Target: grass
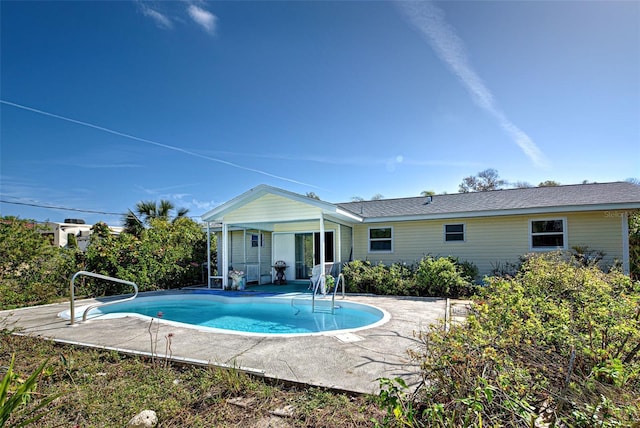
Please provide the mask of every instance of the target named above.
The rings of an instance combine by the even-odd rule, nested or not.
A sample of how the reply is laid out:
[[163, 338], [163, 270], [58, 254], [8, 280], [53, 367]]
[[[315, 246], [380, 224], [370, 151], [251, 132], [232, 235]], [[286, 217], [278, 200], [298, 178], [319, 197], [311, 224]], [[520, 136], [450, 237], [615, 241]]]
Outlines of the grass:
[[[61, 394], [45, 407], [47, 413], [32, 426], [43, 427], [88, 427], [125, 426], [130, 419], [142, 410], [149, 409], [156, 411], [160, 427], [204, 426], [223, 427], [277, 426], [282, 427], [349, 427], [372, 426], [374, 419], [381, 420], [383, 415], [371, 396], [345, 394], [311, 387], [266, 381], [235, 370], [177, 364], [158, 365], [143, 357], [125, 355], [112, 351], [90, 349], [59, 344], [31, 337], [13, 335], [6, 331], [0, 331], [0, 371], [3, 377], [14, 353], [16, 357], [13, 369], [19, 379], [25, 379], [48, 359], [48, 363], [39, 378], [31, 400], [13, 413], [6, 426], [14, 426], [48, 397], [54, 394]], [[274, 416], [278, 409], [293, 409], [291, 416]]]

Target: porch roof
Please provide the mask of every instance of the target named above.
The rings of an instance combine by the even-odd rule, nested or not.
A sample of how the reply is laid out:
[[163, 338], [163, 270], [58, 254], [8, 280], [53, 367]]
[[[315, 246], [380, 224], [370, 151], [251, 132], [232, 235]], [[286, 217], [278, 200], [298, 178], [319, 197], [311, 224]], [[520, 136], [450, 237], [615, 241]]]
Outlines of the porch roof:
[[[201, 219], [205, 222], [213, 223], [213, 227], [220, 226], [224, 223], [242, 228], [248, 228], [266, 230], [272, 230], [274, 224], [316, 220], [323, 218], [342, 223], [350, 224], [362, 222], [362, 217], [337, 205], [267, 185], [259, 185], [204, 214]], [[253, 202], [270, 195], [282, 198], [287, 202], [296, 203], [296, 207], [305, 207], [304, 211], [297, 209], [295, 213], [286, 210], [268, 209], [261, 210], [252, 214], [238, 215], [239, 210], [243, 209]]]

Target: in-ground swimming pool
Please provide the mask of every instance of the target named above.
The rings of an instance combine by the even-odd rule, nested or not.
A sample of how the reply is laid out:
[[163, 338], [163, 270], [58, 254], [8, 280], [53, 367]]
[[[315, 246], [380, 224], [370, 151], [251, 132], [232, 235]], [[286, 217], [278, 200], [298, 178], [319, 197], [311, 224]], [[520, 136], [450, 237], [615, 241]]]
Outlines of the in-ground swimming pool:
[[[334, 314], [330, 313], [331, 299], [316, 299], [316, 311], [313, 313], [311, 298], [307, 295], [263, 297], [229, 297], [217, 295], [192, 293], [186, 294], [151, 296], [140, 296], [131, 301], [91, 309], [88, 315], [88, 319], [120, 317], [130, 315], [160, 319], [169, 322], [186, 324], [200, 328], [220, 330], [235, 333], [266, 334], [276, 335], [285, 334], [309, 334], [340, 330], [354, 330], [381, 324], [389, 320], [389, 314], [372, 306], [339, 300], [335, 302]], [[59, 315], [68, 319], [70, 314], [66, 311]], [[76, 314], [81, 317], [84, 309], [78, 308]]]

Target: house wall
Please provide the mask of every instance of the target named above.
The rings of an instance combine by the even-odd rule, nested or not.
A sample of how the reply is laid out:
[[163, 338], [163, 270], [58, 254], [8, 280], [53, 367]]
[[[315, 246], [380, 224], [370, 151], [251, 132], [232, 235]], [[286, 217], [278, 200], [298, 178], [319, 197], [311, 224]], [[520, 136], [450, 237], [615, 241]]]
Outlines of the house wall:
[[[247, 273], [249, 268], [246, 265], [252, 265], [257, 266], [259, 276], [264, 275], [271, 275], [271, 265], [272, 233], [265, 231], [251, 230], [243, 231], [230, 231], [229, 238], [230, 251], [229, 254], [229, 260], [230, 266], [237, 270], [241, 270]], [[251, 246], [251, 235], [255, 234], [259, 235], [261, 232], [263, 236], [264, 244], [261, 248]], [[221, 238], [217, 242], [222, 243]]]
[[267, 219], [278, 221], [292, 221], [315, 218], [319, 218], [320, 214], [320, 209], [311, 205], [270, 194], [267, 194], [229, 213], [224, 216], [224, 221], [230, 224], [236, 222], [240, 223], [261, 222]]
[[[587, 246], [593, 250], [602, 251], [606, 253], [603, 263], [609, 264], [622, 259], [622, 219], [608, 212], [599, 211], [587, 213], [561, 213], [550, 215], [527, 215], [421, 221], [377, 223], [367, 223], [354, 226], [354, 259], [368, 260], [374, 263], [381, 262], [388, 264], [401, 261], [411, 263], [418, 261], [425, 255], [442, 256], [452, 256], [475, 263], [479, 270], [480, 277], [490, 274], [495, 267], [508, 263], [517, 263], [521, 255], [532, 252], [529, 246], [529, 223], [530, 219], [555, 218], [567, 218], [567, 249], [576, 246]], [[393, 227], [393, 251], [389, 253], [368, 252], [368, 230], [372, 227], [389, 227]], [[444, 224], [465, 224], [465, 242], [444, 242]]]
[[340, 243], [342, 250], [340, 260], [343, 264], [349, 261], [352, 254], [353, 241], [352, 236], [353, 238], [352, 228], [344, 225], [340, 225]]
[[[324, 224], [325, 231], [334, 231], [334, 253], [337, 261], [344, 262], [349, 261], [352, 245], [352, 229], [348, 226], [336, 223], [325, 219]], [[319, 232], [319, 221], [305, 221], [303, 222], [285, 223], [277, 224], [274, 229], [274, 232], [281, 233], [291, 232], [292, 233]]]

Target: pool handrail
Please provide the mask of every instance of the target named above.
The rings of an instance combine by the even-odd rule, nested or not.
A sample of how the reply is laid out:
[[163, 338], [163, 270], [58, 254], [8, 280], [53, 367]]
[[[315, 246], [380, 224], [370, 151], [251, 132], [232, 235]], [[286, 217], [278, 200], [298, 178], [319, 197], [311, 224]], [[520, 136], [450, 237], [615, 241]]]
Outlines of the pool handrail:
[[[345, 285], [344, 274], [340, 273], [334, 285], [334, 289], [332, 294], [331, 307], [331, 314], [335, 314], [335, 299], [337, 292], [339, 284], [343, 285], [342, 286], [342, 298], [345, 299]], [[312, 295], [312, 312], [315, 312], [315, 296], [321, 283], [325, 281], [326, 277], [326, 273], [322, 273], [319, 280], [315, 284]]]
[[79, 276], [86, 276], [124, 284], [132, 285], [134, 289], [133, 295], [127, 298], [102, 303], [98, 303], [90, 305], [83, 311], [82, 322], [86, 321], [89, 310], [99, 306], [103, 306], [132, 300], [138, 295], [138, 286], [133, 282], [120, 279], [99, 274], [87, 271], [78, 271], [71, 277], [70, 284], [70, 325], [75, 326], [75, 279]]

